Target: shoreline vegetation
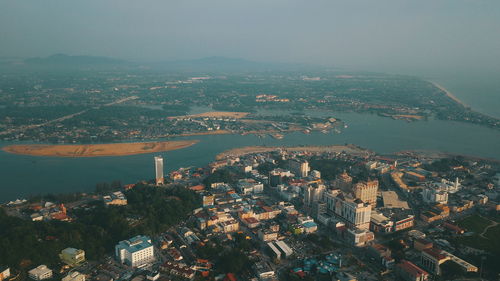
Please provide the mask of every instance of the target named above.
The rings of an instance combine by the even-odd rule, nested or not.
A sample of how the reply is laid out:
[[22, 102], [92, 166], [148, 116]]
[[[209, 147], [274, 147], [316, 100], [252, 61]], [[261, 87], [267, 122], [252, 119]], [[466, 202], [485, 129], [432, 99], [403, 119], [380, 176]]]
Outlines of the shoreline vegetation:
[[132, 143], [121, 143], [77, 145], [45, 145], [41, 144], [19, 145], [11, 145], [3, 147], [2, 150], [9, 153], [36, 156], [61, 157], [92, 157], [115, 156], [123, 156], [148, 153], [168, 151], [182, 149], [193, 145], [199, 142], [198, 140], [180, 140], [178, 141], [146, 142]]
[[261, 153], [273, 151], [280, 149], [290, 152], [325, 152], [336, 153], [345, 152], [351, 154], [368, 154], [373, 152], [366, 149], [356, 146], [356, 145], [349, 144], [347, 145], [338, 145], [316, 146], [249, 146], [231, 149], [218, 154], [216, 157], [216, 160], [222, 160], [229, 157], [238, 157], [249, 154], [257, 153]]

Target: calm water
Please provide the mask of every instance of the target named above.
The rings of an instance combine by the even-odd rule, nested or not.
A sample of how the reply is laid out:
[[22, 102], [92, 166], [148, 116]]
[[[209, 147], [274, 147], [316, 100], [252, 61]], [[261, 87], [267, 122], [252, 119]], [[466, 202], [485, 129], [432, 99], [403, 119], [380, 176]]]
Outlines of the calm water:
[[[500, 159], [500, 131], [473, 125], [433, 120], [422, 122], [409, 123], [371, 115], [350, 113], [335, 114], [318, 112], [317, 115], [331, 115], [345, 120], [349, 126], [341, 134], [329, 133], [331, 134], [314, 133], [307, 135], [300, 133], [290, 134], [280, 141], [269, 137], [261, 138], [255, 136], [225, 135], [182, 138], [202, 140], [197, 144], [185, 149], [161, 153], [165, 160], [165, 171], [171, 171], [180, 167], [203, 166], [212, 161], [217, 154], [230, 148], [253, 145], [323, 145], [353, 143], [380, 153], [387, 153], [413, 149], [440, 151]], [[124, 183], [133, 183], [143, 179], [154, 178], [153, 159], [154, 154], [144, 154], [131, 156], [86, 158], [63, 158], [14, 155], [0, 151], [0, 201], [6, 201], [34, 194], [93, 190], [96, 183], [120, 180]], [[0, 146], [9, 145], [1, 142]]]

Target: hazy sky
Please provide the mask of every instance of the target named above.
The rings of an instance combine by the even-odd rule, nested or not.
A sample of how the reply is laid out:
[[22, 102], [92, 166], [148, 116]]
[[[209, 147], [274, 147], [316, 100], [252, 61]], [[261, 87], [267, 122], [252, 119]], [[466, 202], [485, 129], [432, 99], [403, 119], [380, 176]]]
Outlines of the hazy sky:
[[139, 60], [169, 60], [219, 56], [235, 57], [261, 61], [303, 62], [320, 63], [371, 69], [379, 67], [383, 69], [432, 69], [462, 67], [480, 68], [484, 67], [493, 69], [500, 64], [500, 0], [494, 0], [308, 0], [78, 0], [0, 0], [0, 56], [45, 56], [57, 53], [106, 56]]

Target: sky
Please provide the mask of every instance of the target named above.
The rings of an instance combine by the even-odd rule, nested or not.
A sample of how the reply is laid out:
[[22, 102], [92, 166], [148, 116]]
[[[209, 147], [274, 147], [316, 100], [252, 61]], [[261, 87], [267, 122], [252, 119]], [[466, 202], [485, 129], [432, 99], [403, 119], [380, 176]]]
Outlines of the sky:
[[500, 1], [495, 0], [270, 0], [27, 0], [0, 0], [0, 57], [23, 57], [46, 56], [57, 53], [103, 56], [141, 61], [173, 60], [220, 56], [270, 62], [295, 62], [331, 65], [371, 70], [376, 69], [393, 71], [404, 70], [424, 71], [468, 68], [473, 69], [500, 69]]

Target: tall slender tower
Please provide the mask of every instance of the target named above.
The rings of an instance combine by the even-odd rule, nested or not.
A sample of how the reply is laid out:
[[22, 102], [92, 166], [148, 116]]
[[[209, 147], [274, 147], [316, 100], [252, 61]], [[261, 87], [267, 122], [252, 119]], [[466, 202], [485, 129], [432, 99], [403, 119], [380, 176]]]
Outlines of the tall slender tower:
[[163, 165], [163, 160], [162, 156], [156, 156], [154, 157], [155, 161], [155, 165], [156, 183], [157, 185], [164, 184], [164, 180]]

